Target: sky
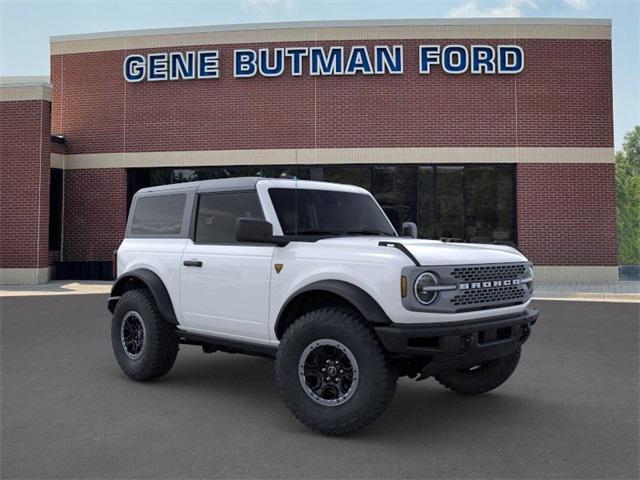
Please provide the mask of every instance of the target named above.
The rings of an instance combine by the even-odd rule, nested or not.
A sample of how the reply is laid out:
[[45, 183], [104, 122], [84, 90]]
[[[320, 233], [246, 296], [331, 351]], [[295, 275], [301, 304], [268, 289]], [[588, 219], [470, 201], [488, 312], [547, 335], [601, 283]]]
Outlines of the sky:
[[49, 36], [56, 35], [151, 28], [284, 21], [417, 18], [532, 17], [559, 17], [610, 18], [613, 23], [613, 66], [615, 147], [620, 150], [625, 133], [640, 123], [640, 0], [351, 0], [208, 0], [114, 0], [108, 1], [86, 0], [51, 0], [47, 1], [17, 0], [0, 0], [0, 75], [49, 75]]

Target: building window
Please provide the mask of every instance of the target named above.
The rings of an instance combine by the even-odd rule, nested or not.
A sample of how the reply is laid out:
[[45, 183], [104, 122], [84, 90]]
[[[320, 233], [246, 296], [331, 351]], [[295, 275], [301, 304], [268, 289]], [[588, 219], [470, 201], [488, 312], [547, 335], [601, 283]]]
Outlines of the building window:
[[168, 183], [243, 176], [290, 177], [356, 185], [369, 190], [380, 204], [394, 226], [399, 232], [403, 222], [417, 222], [420, 238], [437, 239], [447, 238], [468, 242], [497, 242], [516, 243], [515, 206], [515, 169], [513, 164], [473, 165], [395, 165], [391, 163], [378, 165], [276, 166], [250, 166], [138, 169], [129, 169], [129, 199], [140, 188]]
[[304, 180], [310, 180], [312, 167], [292, 165], [281, 166], [273, 165], [264, 166], [246, 166], [212, 167], [164, 168], [137, 168], [128, 170], [128, 196], [127, 209], [129, 209], [133, 195], [142, 188], [176, 183], [214, 179], [252, 176], [270, 178], [296, 178]]
[[403, 222], [417, 222], [416, 213], [417, 194], [416, 171], [416, 166], [374, 166], [372, 169], [372, 183], [371, 192], [381, 206], [398, 232]]
[[54, 251], [60, 250], [61, 246], [62, 218], [63, 198], [63, 170], [54, 168], [50, 172], [50, 188], [49, 211], [49, 233], [48, 244], [49, 250]]
[[496, 242], [515, 243], [515, 227], [514, 170], [513, 165], [472, 165], [468, 166], [441, 166], [419, 167], [418, 171], [419, 199], [419, 210], [418, 221], [420, 238], [451, 238], [471, 242]]

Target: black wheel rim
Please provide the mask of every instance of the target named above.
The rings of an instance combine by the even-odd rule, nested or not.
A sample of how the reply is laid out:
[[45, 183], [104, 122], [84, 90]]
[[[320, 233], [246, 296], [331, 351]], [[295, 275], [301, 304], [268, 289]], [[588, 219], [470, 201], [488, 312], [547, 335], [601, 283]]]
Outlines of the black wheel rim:
[[358, 386], [359, 377], [358, 364], [352, 352], [343, 343], [330, 339], [321, 339], [313, 342], [306, 347], [300, 358], [298, 367], [300, 382], [306, 394], [315, 402], [324, 406], [338, 406], [344, 404], [352, 398]]
[[146, 334], [145, 326], [141, 316], [136, 311], [130, 311], [125, 314], [121, 326], [121, 342], [123, 350], [128, 357], [133, 360], [137, 359], [142, 355]]

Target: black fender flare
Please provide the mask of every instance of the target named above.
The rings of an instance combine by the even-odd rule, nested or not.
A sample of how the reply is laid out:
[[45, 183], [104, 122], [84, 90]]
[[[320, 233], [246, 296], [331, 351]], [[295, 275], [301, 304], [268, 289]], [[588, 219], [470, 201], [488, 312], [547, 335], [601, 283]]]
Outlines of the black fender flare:
[[137, 285], [141, 284], [150, 291], [158, 308], [159, 313], [166, 322], [172, 325], [178, 325], [177, 318], [167, 289], [160, 277], [150, 270], [142, 268], [127, 272], [119, 276], [112, 287], [108, 305], [108, 309], [113, 313], [118, 300], [126, 290], [128, 286], [132, 283]]
[[330, 293], [341, 297], [355, 307], [367, 322], [383, 325], [387, 325], [392, 323], [387, 315], [374, 298], [357, 286], [347, 282], [338, 280], [321, 280], [307, 285], [295, 291], [287, 300], [281, 308], [278, 314], [274, 329], [277, 338], [281, 338], [284, 332], [288, 318], [288, 310], [301, 295], [305, 293], [314, 291]]

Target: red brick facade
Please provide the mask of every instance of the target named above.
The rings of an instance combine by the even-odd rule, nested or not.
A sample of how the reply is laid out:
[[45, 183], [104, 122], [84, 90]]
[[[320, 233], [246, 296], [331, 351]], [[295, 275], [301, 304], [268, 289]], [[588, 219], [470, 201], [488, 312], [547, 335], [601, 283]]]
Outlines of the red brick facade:
[[48, 266], [49, 185], [50, 169], [50, 138], [51, 102], [43, 100], [25, 100], [21, 101], [0, 101], [0, 130], [2, 137], [0, 144], [0, 269], [23, 268], [42, 268]]
[[[204, 46], [135, 50], [140, 53], [196, 50], [214, 48], [220, 51], [221, 78], [215, 80], [126, 83], [122, 75], [123, 60], [131, 51], [109, 51], [51, 56], [51, 71], [54, 94], [53, 131], [65, 133], [68, 154], [86, 153], [239, 149], [439, 146], [604, 147], [613, 145], [611, 62], [611, 44], [609, 40], [576, 40], [528, 39], [515, 42], [524, 49], [526, 66], [519, 75], [448, 75], [438, 68], [428, 75], [418, 74], [418, 44], [451, 43], [441, 40], [382, 40], [376, 41]], [[378, 44], [403, 44], [405, 68], [404, 75], [324, 77], [292, 77], [287, 70], [282, 77], [233, 79], [232, 51], [236, 48], [264, 48], [280, 46], [339, 45], [349, 47], [355, 44], [371, 46]], [[487, 40], [455, 40], [456, 44], [499, 44], [505, 41]]]
[[[514, 41], [525, 50], [525, 70], [517, 75], [447, 75], [438, 67], [428, 75], [418, 74], [418, 44], [448, 43], [442, 40], [385, 40], [360, 42], [345, 41], [244, 45], [217, 45], [135, 50], [139, 53], [219, 49], [221, 77], [216, 80], [126, 83], [122, 75], [123, 60], [131, 51], [106, 51], [51, 56], [51, 80], [54, 86], [53, 132], [65, 134], [67, 154], [134, 152], [292, 148], [393, 147], [609, 147], [613, 146], [611, 62], [610, 40], [528, 39]], [[538, 265], [617, 265], [613, 164], [519, 164], [517, 170], [517, 224], [519, 245]], [[232, 51], [237, 48], [265, 48], [281, 46], [341, 45], [348, 47], [355, 45], [403, 44], [404, 51], [404, 75], [332, 77], [292, 77], [288, 70], [279, 78], [233, 78]], [[121, 237], [125, 222], [126, 174], [124, 168], [66, 172], [64, 260], [108, 260]], [[489, 40], [456, 40], [455, 44], [499, 44], [505, 41]]]
[[69, 170], [65, 172], [65, 205], [63, 247], [63, 261], [110, 261], [113, 253], [123, 238], [127, 212], [127, 181], [125, 169], [86, 169], [84, 170]]
[[518, 164], [517, 169], [517, 222], [519, 247], [538, 265], [590, 265], [617, 266], [615, 168], [614, 164]]

